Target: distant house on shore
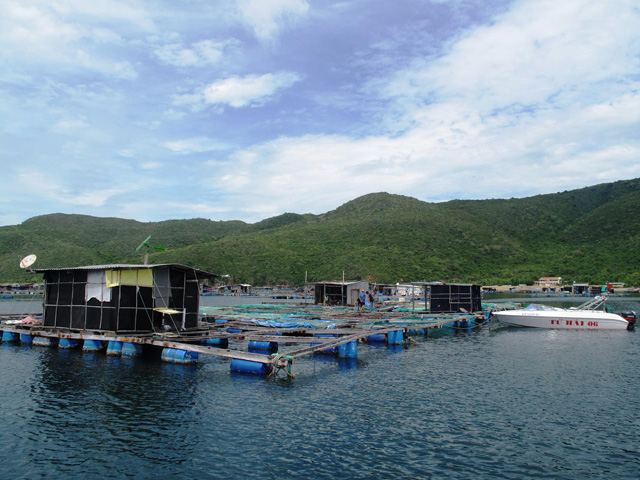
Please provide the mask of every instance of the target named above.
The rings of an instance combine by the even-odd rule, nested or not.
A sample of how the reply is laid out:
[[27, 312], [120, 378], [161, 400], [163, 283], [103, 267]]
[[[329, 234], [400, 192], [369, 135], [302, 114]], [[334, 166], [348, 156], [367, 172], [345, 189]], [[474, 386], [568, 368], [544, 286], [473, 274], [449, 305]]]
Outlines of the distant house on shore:
[[504, 293], [515, 292], [517, 288], [511, 285], [484, 285], [486, 286], [482, 286], [482, 291], [485, 293]]
[[590, 285], [587, 283], [575, 283], [562, 287], [562, 291], [578, 295], [588, 294], [590, 291]]
[[534, 282], [534, 285], [543, 288], [556, 288], [562, 286], [562, 277], [541, 277], [539, 280]]
[[252, 292], [252, 285], [248, 284], [235, 284], [230, 286], [230, 290], [232, 294], [239, 295], [250, 295]]
[[248, 284], [234, 284], [230, 285], [224, 285], [217, 287], [217, 294], [238, 295], [251, 295], [252, 291], [252, 285]]

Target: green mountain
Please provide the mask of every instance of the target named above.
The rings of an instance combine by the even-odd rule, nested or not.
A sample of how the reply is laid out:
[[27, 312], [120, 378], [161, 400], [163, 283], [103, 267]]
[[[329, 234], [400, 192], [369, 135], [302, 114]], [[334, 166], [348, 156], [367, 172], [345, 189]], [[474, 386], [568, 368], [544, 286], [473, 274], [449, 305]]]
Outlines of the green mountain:
[[0, 227], [0, 282], [39, 280], [18, 267], [19, 259], [32, 252], [38, 255], [37, 268], [117, 263], [141, 263], [142, 253], [134, 250], [150, 234], [150, 244], [168, 246], [168, 252], [150, 253], [150, 263], [180, 263], [232, 277], [234, 281], [258, 285], [283, 283], [301, 285], [307, 277], [310, 282], [344, 277], [350, 279], [372, 278], [378, 282], [437, 280], [487, 283], [530, 283], [542, 276], [561, 276], [567, 281], [601, 283], [609, 281], [622, 281], [635, 285], [640, 284], [640, 178], [552, 194], [525, 198], [429, 203], [405, 196], [378, 193], [362, 196], [322, 215], [288, 213], [253, 224], [236, 221], [217, 222], [199, 219], [144, 223], [123, 219], [57, 214], [35, 217], [15, 226]]

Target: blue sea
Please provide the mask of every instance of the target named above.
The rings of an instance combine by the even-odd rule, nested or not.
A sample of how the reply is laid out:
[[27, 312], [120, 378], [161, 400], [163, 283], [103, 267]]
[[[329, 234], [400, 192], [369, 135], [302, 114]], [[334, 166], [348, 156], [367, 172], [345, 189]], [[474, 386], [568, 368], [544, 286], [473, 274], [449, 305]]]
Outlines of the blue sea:
[[[229, 360], [201, 355], [198, 365], [179, 366], [146, 357], [130, 360], [83, 352], [0, 344], [0, 478], [23, 479], [51, 478], [158, 479], [186, 478], [263, 479], [502, 478], [607, 479], [638, 478], [640, 470], [640, 378], [639, 361], [640, 331], [577, 331], [520, 329], [492, 324], [468, 330], [444, 329], [426, 338], [413, 338], [401, 348], [358, 344], [358, 358], [351, 361], [320, 355], [296, 362], [294, 381], [282, 375], [268, 379], [229, 372]], [[639, 299], [613, 299], [614, 311], [640, 310]]]

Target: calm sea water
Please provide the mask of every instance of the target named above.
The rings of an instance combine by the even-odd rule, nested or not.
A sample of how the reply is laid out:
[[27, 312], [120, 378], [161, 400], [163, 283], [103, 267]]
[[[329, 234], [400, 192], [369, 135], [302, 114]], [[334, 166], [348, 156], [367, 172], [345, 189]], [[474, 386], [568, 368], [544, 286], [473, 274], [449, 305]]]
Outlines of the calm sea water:
[[[493, 324], [469, 331], [445, 330], [430, 338], [414, 340], [401, 349], [359, 344], [357, 361], [318, 356], [295, 363], [297, 379], [265, 379], [229, 373], [229, 361], [205, 356], [196, 366], [170, 365], [151, 358], [128, 360], [78, 352], [0, 344], [0, 478], [258, 478], [262, 479], [487, 478], [637, 478], [640, 470], [640, 375], [638, 367], [640, 331], [563, 331], [508, 328]], [[614, 310], [640, 309], [638, 299], [614, 299]]]

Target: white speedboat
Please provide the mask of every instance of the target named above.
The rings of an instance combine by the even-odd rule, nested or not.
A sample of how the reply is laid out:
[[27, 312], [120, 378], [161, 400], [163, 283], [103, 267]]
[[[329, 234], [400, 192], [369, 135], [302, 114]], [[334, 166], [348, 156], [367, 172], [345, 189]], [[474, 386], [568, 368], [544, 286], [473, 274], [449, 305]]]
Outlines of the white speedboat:
[[532, 304], [523, 309], [496, 311], [491, 313], [498, 321], [509, 326], [566, 329], [632, 329], [635, 323], [635, 314], [631, 312], [620, 315], [607, 311], [605, 301], [607, 296], [598, 296], [579, 306], [567, 309], [536, 304]]

